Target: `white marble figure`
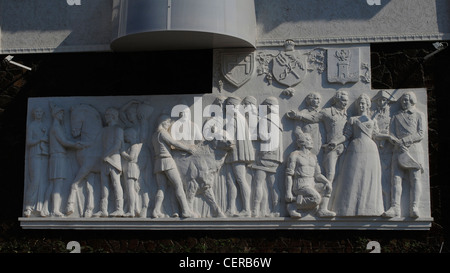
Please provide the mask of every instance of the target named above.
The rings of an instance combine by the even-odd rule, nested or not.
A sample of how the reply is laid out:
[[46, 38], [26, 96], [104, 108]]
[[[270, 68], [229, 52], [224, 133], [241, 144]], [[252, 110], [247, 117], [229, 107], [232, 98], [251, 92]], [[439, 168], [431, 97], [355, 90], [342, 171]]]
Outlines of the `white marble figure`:
[[64, 127], [64, 109], [50, 101], [50, 106], [53, 118], [53, 122], [49, 134], [49, 152], [50, 156], [49, 165], [49, 180], [51, 181], [52, 193], [52, 198], [53, 205], [51, 213], [54, 216], [59, 217], [63, 217], [64, 215], [61, 211], [62, 196], [63, 192], [62, 191], [63, 185], [69, 177], [68, 170], [69, 170], [69, 166], [67, 154], [67, 149], [71, 148], [76, 149], [84, 148], [82, 144], [78, 142], [77, 143], [69, 139], [66, 135]]
[[43, 120], [45, 114], [41, 106], [33, 109], [31, 114], [33, 119], [28, 125], [26, 137], [26, 143], [28, 151], [28, 163], [29, 183], [27, 184], [24, 204], [25, 202], [25, 209], [23, 215], [26, 217], [30, 217], [33, 211], [39, 212], [41, 216], [48, 216], [48, 201], [51, 193], [46, 190], [49, 188], [48, 177], [49, 143], [49, 131]]
[[139, 155], [142, 149], [143, 144], [138, 141], [138, 136], [136, 130], [129, 128], [124, 131], [124, 141], [130, 145], [127, 150], [121, 152], [121, 155], [126, 164], [124, 164], [124, 175], [126, 183], [126, 192], [128, 199], [128, 207], [129, 211], [123, 216], [127, 217], [134, 217], [140, 214], [140, 210], [138, 206], [138, 195], [140, 191], [139, 179], [140, 175], [140, 169], [138, 163]]
[[341, 162], [341, 168], [333, 187], [333, 200], [330, 208], [339, 216], [380, 216], [384, 210], [382, 194], [381, 173], [381, 166], [379, 154], [374, 138], [378, 137], [378, 129], [377, 122], [371, 119], [370, 113], [371, 99], [365, 94], [363, 94], [356, 100], [355, 105], [359, 114], [350, 118], [345, 127], [344, 134], [341, 139], [335, 139], [334, 141], [328, 144], [333, 147], [350, 140]]
[[71, 215], [74, 211], [76, 201], [80, 202], [78, 188], [83, 181], [86, 181], [86, 188], [87, 192], [86, 203], [86, 208], [83, 216], [88, 218], [92, 216], [94, 207], [94, 191], [93, 187], [95, 180], [95, 174], [100, 174], [101, 158], [101, 151], [102, 147], [101, 138], [101, 133], [103, 126], [100, 114], [93, 106], [86, 104], [80, 104], [71, 108], [71, 130], [73, 138], [80, 138], [80, 143], [82, 144], [82, 148], [78, 150], [76, 156], [80, 167], [74, 179], [73, 180], [67, 203], [66, 215]]
[[[195, 150], [195, 146], [189, 146], [185, 145], [180, 142], [173, 139], [169, 131], [172, 121], [169, 115], [162, 114], [158, 119], [158, 126], [152, 137], [152, 142], [155, 154], [154, 169], [158, 186], [158, 189], [155, 198], [155, 205], [153, 213], [153, 217], [158, 218], [165, 217], [161, 210], [165, 195], [168, 186], [174, 187], [175, 195], [181, 208], [181, 216], [187, 218], [195, 216], [190, 209], [183, 186], [183, 182], [174, 159], [172, 158], [171, 147], [193, 154]], [[175, 212], [172, 216], [177, 217], [180, 215]]]
[[151, 148], [148, 141], [150, 132], [150, 122], [149, 120], [154, 110], [154, 108], [148, 103], [133, 99], [120, 108], [119, 113], [120, 120], [125, 124], [125, 128], [133, 128], [136, 132], [137, 135], [136, 142], [142, 145], [137, 161], [137, 167], [138, 165], [140, 175], [137, 181], [139, 191], [137, 193], [137, 198], [136, 205], [140, 205], [140, 208], [136, 208], [139, 213], [139, 217], [143, 218], [147, 217], [147, 212], [150, 200], [149, 192], [150, 190], [150, 178], [148, 174], [152, 172], [147, 170], [152, 168], [151, 159]]
[[308, 214], [314, 214], [320, 217], [334, 217], [335, 213], [327, 209], [332, 189], [331, 183], [322, 173], [316, 155], [310, 152], [313, 147], [313, 142], [312, 138], [309, 134], [300, 132], [297, 136], [296, 140], [298, 148], [289, 155], [286, 167], [286, 177], [285, 181], [286, 187], [285, 200], [287, 203], [287, 209], [291, 218], [301, 218]]
[[419, 210], [419, 204], [422, 191], [422, 183], [423, 161], [424, 155], [421, 142], [424, 138], [425, 122], [424, 114], [415, 108], [417, 101], [416, 95], [412, 92], [406, 92], [400, 97], [399, 101], [402, 109], [391, 119], [390, 128], [390, 133], [392, 137], [392, 141], [395, 145], [392, 161], [392, 174], [391, 207], [382, 215], [386, 217], [396, 217], [401, 216], [400, 205], [402, 190], [402, 183], [403, 179], [408, 180], [410, 184], [410, 210], [409, 215], [414, 218], [420, 217]]
[[298, 120], [298, 124], [296, 130], [300, 129], [302, 132], [310, 134], [314, 140], [314, 146], [311, 152], [318, 156], [321, 148], [322, 139], [317, 121], [320, 114], [321, 95], [317, 92], [312, 92], [307, 95], [305, 99], [307, 108], [304, 109], [299, 112], [291, 110], [286, 114], [288, 118]]
[[[391, 200], [391, 169], [392, 155], [394, 146], [389, 140], [383, 139], [375, 139], [379, 151], [381, 164], [382, 174], [382, 180], [383, 202], [385, 210], [389, 209]], [[376, 120], [380, 134], [389, 134], [389, 128], [391, 117], [391, 109], [390, 105], [395, 102], [395, 98], [386, 90], [380, 90], [372, 99], [372, 104], [375, 104], [375, 109], [372, 114], [372, 119]]]
[[[231, 96], [225, 100], [226, 112], [226, 123], [227, 133], [229, 128], [233, 128], [231, 133], [234, 140], [231, 153], [228, 154], [226, 158], [226, 163], [230, 164], [232, 170], [227, 174], [228, 196], [228, 207], [226, 213], [230, 216], [236, 216], [251, 217], [251, 187], [246, 177], [247, 173], [247, 165], [255, 161], [254, 148], [251, 139], [247, 136], [243, 137], [239, 137], [238, 132], [244, 133], [248, 131], [248, 125], [246, 122], [245, 118], [239, 110], [234, 111], [230, 111], [228, 106], [231, 106], [235, 108], [241, 104], [241, 99], [237, 97]], [[236, 205], [237, 193], [236, 184], [239, 186], [243, 207], [242, 211], [238, 213]]]
[[[121, 185], [122, 165], [120, 153], [123, 145], [123, 129], [118, 125], [119, 115], [119, 111], [116, 109], [111, 107], [106, 109], [104, 117], [105, 117], [106, 127], [103, 128], [101, 133], [102, 145], [101, 182], [101, 191], [100, 210], [92, 216], [101, 217], [105, 217], [109, 216], [116, 217], [121, 217], [124, 213], [123, 209], [124, 203], [123, 189]], [[108, 202], [110, 185], [111, 185], [114, 193], [115, 201], [114, 211], [108, 215]]]
[[[268, 134], [271, 135], [271, 130], [276, 130], [278, 134], [277, 146], [270, 150], [261, 149], [261, 145], [259, 146], [259, 150], [256, 154], [255, 162], [251, 167], [255, 170], [254, 177], [255, 184], [254, 189], [254, 194], [252, 208], [252, 216], [257, 217], [261, 216], [276, 217], [280, 216], [280, 194], [276, 180], [276, 173], [279, 166], [283, 161], [283, 153], [282, 136], [283, 130], [280, 121], [272, 121], [273, 116], [279, 118], [279, 104], [277, 98], [273, 97], [269, 97], [260, 104], [268, 106], [267, 115], [259, 119], [265, 119], [268, 130]], [[270, 139], [259, 139], [263, 144], [270, 145], [271, 143]], [[271, 199], [270, 205], [272, 209], [270, 211], [269, 203], [269, 199]], [[263, 187], [266, 182], [267, 188]]]

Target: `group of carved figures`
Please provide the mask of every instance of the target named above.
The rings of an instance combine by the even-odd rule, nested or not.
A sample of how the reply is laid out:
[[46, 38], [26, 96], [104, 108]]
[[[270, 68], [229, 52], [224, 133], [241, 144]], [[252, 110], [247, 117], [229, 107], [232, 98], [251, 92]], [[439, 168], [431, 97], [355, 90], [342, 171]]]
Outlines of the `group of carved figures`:
[[[415, 107], [417, 99], [413, 92], [406, 92], [398, 99], [402, 110], [390, 117], [390, 103], [394, 102], [393, 96], [386, 91], [380, 91], [373, 99], [363, 93], [355, 102], [357, 115], [348, 118], [346, 113], [349, 97], [346, 91], [337, 91], [331, 107], [319, 110], [320, 94], [312, 93], [307, 96], [307, 108], [299, 112], [291, 111], [287, 113], [288, 117], [301, 121], [296, 134], [298, 149], [289, 156], [286, 172], [288, 210], [291, 217], [301, 217], [301, 211], [316, 209], [317, 216], [372, 216], [397, 217], [401, 215], [402, 179], [410, 181], [410, 208], [409, 217], [419, 218], [419, 207], [422, 184], [421, 173], [423, 173], [423, 154], [421, 142], [424, 137], [424, 116]], [[319, 121], [323, 122], [326, 134], [324, 143], [317, 141], [322, 146], [315, 145], [312, 140], [321, 138], [317, 125]], [[323, 152], [323, 161], [324, 175], [322, 175], [316, 156], [321, 148]], [[376, 103], [376, 109], [372, 114], [371, 101]], [[387, 185], [383, 185], [382, 181], [388, 181]], [[337, 173], [338, 161], [340, 166]]]
[[[297, 218], [310, 214], [320, 217], [349, 216], [375, 216], [396, 217], [401, 216], [402, 179], [410, 180], [410, 217], [419, 217], [419, 206], [422, 183], [423, 157], [421, 142], [424, 136], [424, 116], [415, 107], [417, 100], [413, 92], [405, 92], [399, 100], [401, 110], [391, 117], [389, 106], [395, 100], [387, 91], [380, 91], [373, 99], [364, 93], [354, 102], [358, 115], [348, 118], [346, 113], [349, 97], [346, 91], [338, 90], [335, 95], [331, 106], [320, 110], [321, 96], [317, 92], [306, 96], [306, 109], [287, 112], [286, 117], [297, 122], [294, 133], [297, 148], [283, 161], [284, 148], [280, 140], [274, 149], [264, 150], [260, 148], [263, 143], [270, 145], [268, 140], [241, 138], [227, 135], [224, 139], [206, 140], [202, 134], [207, 126], [213, 127], [223, 122], [207, 122], [220, 119], [236, 122], [235, 127], [248, 129], [247, 118], [214, 116], [204, 123], [203, 131], [192, 123], [192, 134], [200, 135], [189, 140], [176, 140], [171, 132], [175, 120], [191, 117], [183, 114], [175, 119], [167, 113], [159, 115], [155, 128], [151, 128], [150, 118], [154, 109], [147, 103], [132, 100], [120, 109], [108, 108], [103, 117], [89, 104], [80, 104], [71, 109], [71, 137], [66, 132], [63, 108], [50, 102], [52, 121], [50, 128], [43, 121], [44, 111], [41, 107], [33, 108], [31, 121], [27, 129], [28, 182], [26, 186], [24, 216], [48, 216], [61, 217], [74, 214], [76, 203], [80, 201], [78, 189], [86, 184], [85, 210], [80, 217], [166, 217], [164, 201], [170, 194], [172, 217], [276, 217], [283, 216], [282, 197], [290, 217]], [[213, 103], [223, 108], [227, 105], [258, 104], [254, 97], [230, 97], [216, 97]], [[283, 135], [280, 122], [271, 120], [278, 108], [269, 108], [268, 114], [257, 118], [265, 119], [271, 131]], [[74, 180], [68, 176], [67, 169], [72, 167], [68, 160], [68, 153], [71, 149], [76, 151], [78, 165]], [[94, 177], [100, 175], [100, 201], [94, 199]], [[196, 201], [199, 195], [210, 210], [208, 215], [199, 211]], [[276, 97], [268, 97], [260, 105], [279, 105]], [[147, 213], [151, 199], [149, 187], [157, 188], [153, 199], [153, 211]], [[62, 192], [65, 183], [71, 183], [70, 192]], [[320, 123], [326, 131], [324, 137], [319, 129]], [[389, 196], [383, 196], [385, 187], [389, 187]], [[371, 101], [376, 104], [377, 108], [372, 114]], [[63, 196], [68, 196], [66, 204], [62, 204]], [[283, 188], [276, 177], [282, 177]], [[222, 128], [209, 128], [210, 133]], [[114, 200], [113, 206], [107, 204], [110, 199]], [[389, 181], [389, 185], [383, 185], [382, 180]], [[319, 162], [318, 157], [319, 151], [323, 159]], [[114, 197], [108, 196], [111, 189]], [[283, 195], [279, 188], [286, 190]], [[387, 174], [392, 177], [382, 179]]]

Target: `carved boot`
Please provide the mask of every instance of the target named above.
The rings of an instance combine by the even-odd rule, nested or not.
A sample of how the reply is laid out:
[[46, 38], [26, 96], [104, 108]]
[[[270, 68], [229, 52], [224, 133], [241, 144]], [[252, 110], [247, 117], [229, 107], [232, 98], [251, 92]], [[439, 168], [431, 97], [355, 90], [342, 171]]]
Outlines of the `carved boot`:
[[318, 208], [317, 215], [320, 217], [333, 217], [337, 214], [336, 213], [329, 210], [328, 209], [329, 197], [323, 197], [322, 200], [321, 204], [319, 206], [319, 210]]
[[75, 196], [76, 196], [77, 189], [73, 186], [72, 187], [70, 194], [68, 198], [68, 201], [66, 210], [66, 214], [67, 216], [71, 215], [74, 211]]
[[122, 199], [117, 199], [116, 202], [116, 210], [110, 214], [110, 216], [115, 217], [122, 217], [124, 215], [123, 206], [124, 200]]
[[297, 219], [301, 218], [301, 214], [297, 211], [297, 204], [293, 202], [294, 203], [288, 203], [287, 205], [287, 209], [289, 214], [291, 218]]
[[381, 215], [384, 217], [390, 218], [399, 217], [401, 214], [400, 205], [402, 188], [401, 187], [401, 179], [395, 178], [394, 179], [394, 183], [392, 189], [392, 194], [391, 207]]
[[418, 205], [414, 205], [411, 210], [410, 215], [413, 218], [417, 218], [421, 217], [419, 215], [419, 210], [417, 206]]
[[108, 208], [108, 200], [106, 199], [101, 199], [100, 204], [100, 211], [96, 212], [98, 213], [93, 214], [93, 217], [108, 217], [107, 206]]
[[415, 200], [413, 200], [412, 205], [410, 211], [410, 217], [415, 218], [419, 218], [419, 213], [418, 202], [416, 200], [417, 200], [415, 196], [413, 197]]
[[383, 217], [392, 218], [401, 216], [400, 215], [400, 205], [398, 203], [394, 203], [389, 209], [382, 214]]

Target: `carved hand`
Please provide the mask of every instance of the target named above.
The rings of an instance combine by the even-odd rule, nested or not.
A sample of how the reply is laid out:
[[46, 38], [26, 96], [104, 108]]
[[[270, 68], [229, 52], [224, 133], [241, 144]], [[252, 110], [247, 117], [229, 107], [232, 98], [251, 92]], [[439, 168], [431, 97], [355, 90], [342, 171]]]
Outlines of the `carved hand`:
[[291, 119], [301, 119], [301, 116], [297, 114], [294, 110], [290, 110], [290, 111], [286, 113], [287, 117]]
[[285, 197], [285, 201], [289, 203], [294, 201], [295, 200], [294, 196], [293, 196], [291, 191], [289, 189], [286, 193]]

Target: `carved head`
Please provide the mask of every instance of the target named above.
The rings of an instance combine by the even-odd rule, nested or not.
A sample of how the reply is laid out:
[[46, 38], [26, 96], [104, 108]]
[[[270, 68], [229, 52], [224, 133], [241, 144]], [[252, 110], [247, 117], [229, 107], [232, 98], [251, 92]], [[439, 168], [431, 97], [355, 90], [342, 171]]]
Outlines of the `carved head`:
[[111, 107], [107, 109], [106, 108], [105, 115], [105, 120], [107, 124], [112, 124], [118, 121], [119, 115], [119, 114], [118, 110], [112, 107]]
[[415, 94], [414, 93], [409, 91], [403, 94], [400, 99], [400, 103], [403, 110], [409, 110], [413, 108], [417, 102], [417, 98]]
[[297, 136], [297, 144], [299, 148], [300, 148], [304, 147], [308, 149], [312, 149], [313, 147], [313, 143], [312, 136], [308, 133], [298, 133]]
[[334, 97], [333, 102], [336, 107], [341, 109], [345, 109], [347, 107], [349, 99], [348, 92], [344, 90], [340, 90], [338, 91], [337, 91]]
[[367, 114], [369, 112], [371, 105], [371, 100], [369, 96], [365, 94], [363, 94], [358, 97], [358, 98], [355, 105], [358, 112], [361, 115], [365, 113]]
[[320, 106], [321, 100], [321, 95], [317, 92], [311, 92], [313, 93], [309, 93], [306, 97], [306, 105], [313, 108], [318, 108]]
[[169, 128], [172, 122], [172, 120], [170, 116], [166, 114], [163, 114], [159, 116], [158, 121], [158, 128], [167, 129]]
[[36, 120], [41, 120], [43, 118], [44, 112], [42, 108], [40, 107], [36, 107], [38, 108], [33, 109], [32, 114], [33, 119]]

